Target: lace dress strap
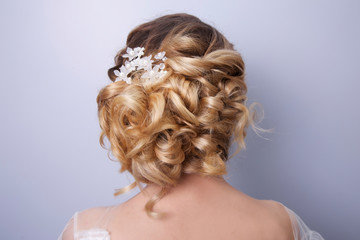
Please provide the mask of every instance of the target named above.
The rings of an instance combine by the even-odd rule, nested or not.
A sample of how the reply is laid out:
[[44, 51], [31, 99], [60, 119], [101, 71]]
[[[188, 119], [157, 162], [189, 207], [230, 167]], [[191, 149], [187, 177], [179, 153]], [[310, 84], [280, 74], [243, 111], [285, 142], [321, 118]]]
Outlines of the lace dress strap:
[[75, 226], [77, 226], [77, 224], [75, 224], [75, 219], [77, 219], [77, 217], [75, 217], [77, 213], [75, 213], [66, 224], [63, 230], [60, 234], [58, 238], [58, 240], [64, 240], [62, 239], [72, 240], [74, 239], [75, 231]]
[[106, 211], [105, 212], [101, 218], [100, 218], [96, 224], [96, 226], [101, 226], [106, 229], [107, 228], [110, 221], [111, 216], [113, 215], [113, 211], [112, 210], [116, 207], [114, 206], [110, 207], [107, 207]]
[[324, 239], [318, 232], [311, 230], [297, 214], [290, 209], [286, 207], [286, 206], [279, 202], [277, 203], [281, 204], [286, 211], [290, 219], [292, 227], [293, 232], [294, 240], [324, 240]]
[[[104, 211], [99, 209], [92, 209], [86, 210], [80, 213], [76, 212], [74, 216], [74, 240], [110, 240], [110, 234], [107, 228], [114, 211], [111, 211], [116, 207], [114, 206], [110, 207], [107, 207], [103, 213], [99, 214], [98, 211]], [[81, 221], [81, 219], [86, 219], [86, 221]], [[87, 218], [91, 218], [90, 222]], [[98, 219], [93, 219], [94, 217]]]
[[74, 218], [74, 223], [72, 224], [74, 224], [73, 228], [74, 232], [74, 237], [77, 232], [77, 227], [78, 223], [77, 225], [78, 219], [78, 211], [76, 211], [73, 218]]

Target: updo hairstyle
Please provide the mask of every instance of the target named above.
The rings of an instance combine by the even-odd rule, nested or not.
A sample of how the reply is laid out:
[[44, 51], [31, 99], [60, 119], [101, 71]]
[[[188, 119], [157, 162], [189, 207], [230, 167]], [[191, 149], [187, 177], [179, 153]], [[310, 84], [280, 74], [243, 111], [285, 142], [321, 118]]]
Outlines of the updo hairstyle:
[[[104, 137], [108, 139], [111, 146], [109, 150], [121, 165], [120, 172], [129, 171], [136, 181], [116, 194], [121, 193], [141, 184], [154, 183], [162, 187], [162, 191], [148, 202], [145, 207], [148, 216], [159, 216], [153, 209], [154, 204], [165, 195], [169, 188], [176, 185], [184, 173], [195, 173], [204, 176], [220, 176], [227, 173], [226, 164], [231, 143], [235, 140], [239, 146], [236, 153], [245, 147], [246, 128], [254, 123], [249, 110], [245, 105], [247, 89], [244, 79], [244, 63], [241, 56], [227, 39], [213, 27], [188, 14], [175, 14], [163, 16], [139, 26], [130, 32], [127, 38], [126, 46], [118, 52], [115, 58], [115, 66], [108, 70], [108, 75], [113, 82], [101, 89], [97, 97], [99, 122], [101, 127], [100, 144], [105, 148]], [[165, 69], [168, 73], [157, 82], [141, 78], [141, 71], [131, 73], [132, 84], [117, 80], [113, 70], [119, 69], [125, 62], [123, 55], [128, 47], [145, 47], [145, 56], [154, 55], [162, 51], [166, 51]]]

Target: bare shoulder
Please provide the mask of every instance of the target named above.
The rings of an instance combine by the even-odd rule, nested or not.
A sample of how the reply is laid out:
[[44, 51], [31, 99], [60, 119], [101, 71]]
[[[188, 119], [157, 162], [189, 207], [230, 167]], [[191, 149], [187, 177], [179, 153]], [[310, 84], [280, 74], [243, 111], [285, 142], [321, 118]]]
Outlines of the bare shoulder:
[[271, 200], [258, 200], [262, 210], [264, 211], [265, 215], [264, 221], [266, 221], [267, 230], [271, 235], [276, 236], [276, 239], [293, 239], [293, 233], [290, 219], [288, 214], [286, 210], [282, 204], [278, 202]]
[[[293, 240], [293, 235], [292, 228], [289, 216], [284, 206], [278, 202], [270, 200], [259, 200], [241, 192], [235, 191], [234, 198], [230, 198], [237, 204], [227, 204], [229, 207], [227, 212], [232, 209], [230, 216], [235, 216], [236, 221], [232, 221], [231, 224], [233, 229], [239, 229], [241, 231], [241, 237], [247, 239], [260, 239]], [[239, 226], [243, 226], [240, 229]]]

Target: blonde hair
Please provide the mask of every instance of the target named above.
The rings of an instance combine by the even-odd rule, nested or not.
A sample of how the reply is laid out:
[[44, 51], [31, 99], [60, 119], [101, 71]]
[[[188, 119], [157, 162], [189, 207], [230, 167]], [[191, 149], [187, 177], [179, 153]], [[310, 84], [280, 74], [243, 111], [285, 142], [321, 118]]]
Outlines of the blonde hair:
[[[115, 58], [115, 66], [108, 70], [108, 75], [113, 82], [101, 89], [97, 97], [99, 122], [101, 129], [100, 144], [105, 148], [104, 137], [109, 140], [112, 154], [121, 162], [120, 172], [128, 171], [133, 175], [135, 182], [119, 191], [116, 195], [127, 191], [136, 186], [141, 187], [140, 183], [154, 183], [162, 187], [162, 191], [151, 199], [145, 206], [148, 215], [154, 217], [160, 214], [153, 211], [154, 204], [163, 197], [169, 188], [176, 185], [184, 173], [195, 173], [205, 176], [220, 176], [226, 174], [226, 163], [230, 145], [234, 140], [239, 144], [235, 154], [245, 147], [246, 128], [250, 124], [255, 127], [253, 115], [246, 106], [247, 87], [244, 80], [244, 63], [241, 56], [227, 39], [213, 27], [188, 14], [175, 14], [164, 16], [136, 27], [128, 36], [126, 46], [118, 52]], [[166, 52], [167, 59], [165, 62], [167, 74], [159, 81], [154, 82], [143, 80], [139, 73], [133, 72], [131, 85], [115, 79], [114, 71], [126, 62], [122, 57], [128, 47], [134, 48], [139, 46], [145, 48], [145, 55], [155, 54], [162, 51]]]

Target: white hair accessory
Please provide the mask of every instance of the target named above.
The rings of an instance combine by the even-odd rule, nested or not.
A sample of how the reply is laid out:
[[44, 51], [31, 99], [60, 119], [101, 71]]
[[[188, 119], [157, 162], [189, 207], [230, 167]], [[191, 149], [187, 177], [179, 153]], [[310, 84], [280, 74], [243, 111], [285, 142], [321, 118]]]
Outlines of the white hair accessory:
[[[122, 56], [124, 58], [128, 58], [124, 65], [120, 66], [120, 71], [115, 69], [114, 73], [117, 77], [114, 81], [120, 81], [120, 80], [124, 81], [129, 84], [131, 83], [131, 78], [127, 76], [133, 71], [143, 69], [145, 70], [141, 77], [142, 78], [147, 78], [151, 80], [151, 81], [155, 81], [159, 79], [164, 76], [168, 72], [163, 70], [165, 68], [165, 64], [162, 62], [167, 59], [165, 56], [165, 52], [161, 52], [157, 53], [154, 57], [155, 59], [152, 58], [152, 55], [144, 57], [142, 57], [144, 54], [144, 47], [137, 47], [133, 49], [131, 48], [127, 48], [127, 53]], [[161, 62], [153, 66], [152, 62]]]

